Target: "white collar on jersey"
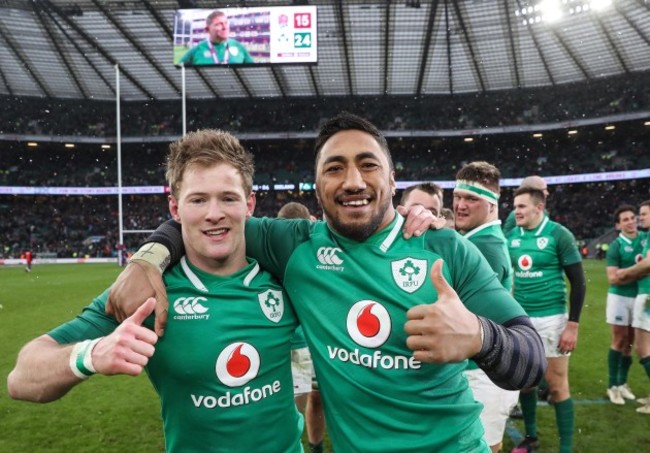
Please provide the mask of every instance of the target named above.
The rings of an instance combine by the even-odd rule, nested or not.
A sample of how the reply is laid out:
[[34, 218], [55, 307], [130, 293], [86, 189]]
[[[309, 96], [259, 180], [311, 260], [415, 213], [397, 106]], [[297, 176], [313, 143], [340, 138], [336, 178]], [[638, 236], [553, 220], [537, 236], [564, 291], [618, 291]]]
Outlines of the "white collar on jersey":
[[[536, 230], [534, 234], [534, 236], [539, 236], [549, 220], [548, 216], [544, 216], [544, 219]], [[522, 227], [520, 227], [520, 234], [523, 236], [526, 230]]]
[[[196, 274], [192, 270], [187, 262], [186, 256], [183, 256], [180, 261], [181, 266], [187, 278], [188, 278], [195, 288], [203, 292], [208, 292], [207, 288]], [[255, 276], [259, 273], [260, 269], [259, 264], [256, 262], [251, 271], [247, 274], [243, 280], [243, 286], [248, 287]]]
[[621, 232], [620, 232], [618, 237], [629, 245], [632, 244], [633, 241], [634, 240], [626, 236]]
[[501, 225], [501, 220], [497, 219], [496, 220], [483, 224], [468, 232], [463, 237], [468, 238], [481, 231], [484, 229], [494, 225]]
[[395, 240], [398, 234], [400, 234], [402, 225], [404, 224], [404, 218], [399, 213], [395, 212], [396, 218], [395, 224], [390, 232], [380, 246], [380, 250], [383, 252], [387, 251]]

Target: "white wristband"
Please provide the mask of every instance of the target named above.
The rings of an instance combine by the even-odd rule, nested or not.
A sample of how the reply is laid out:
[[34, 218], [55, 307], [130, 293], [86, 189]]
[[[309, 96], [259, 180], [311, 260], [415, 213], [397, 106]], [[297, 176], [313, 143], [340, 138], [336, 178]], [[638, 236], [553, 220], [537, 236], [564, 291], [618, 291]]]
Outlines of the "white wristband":
[[92, 362], [92, 351], [95, 346], [103, 337], [92, 340], [87, 340], [75, 344], [71, 352], [69, 362], [69, 366], [74, 375], [79, 378], [85, 380], [97, 372]]

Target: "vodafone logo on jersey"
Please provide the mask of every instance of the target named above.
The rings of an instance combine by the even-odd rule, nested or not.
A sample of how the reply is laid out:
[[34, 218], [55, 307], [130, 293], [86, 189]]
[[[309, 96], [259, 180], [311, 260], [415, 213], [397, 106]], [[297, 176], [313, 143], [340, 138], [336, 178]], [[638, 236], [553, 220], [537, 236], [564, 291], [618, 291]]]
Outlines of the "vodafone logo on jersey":
[[637, 254], [635, 257], [635, 263], [638, 263], [642, 261], [643, 259], [643, 255], [641, 254]]
[[257, 381], [250, 386], [245, 384], [258, 377], [260, 369], [260, 354], [256, 348], [246, 342], [237, 342], [231, 344], [222, 350], [217, 359], [215, 368], [218, 379], [225, 385], [234, 389], [229, 391], [210, 394], [190, 394], [192, 403], [196, 409], [224, 409], [258, 403], [282, 391], [282, 385], [279, 379], [262, 385]]
[[[374, 369], [384, 369], [388, 370], [411, 369], [416, 370], [421, 367], [421, 362], [415, 360], [412, 356], [387, 354], [378, 348], [385, 344], [390, 335], [392, 325], [390, 315], [384, 306], [376, 301], [368, 300], [363, 300], [354, 304], [349, 310], [346, 322], [347, 330], [350, 336], [361, 348], [348, 349], [337, 346], [327, 345], [329, 359], [357, 366]], [[374, 351], [367, 351], [362, 348], [374, 348]]]
[[260, 356], [258, 351], [251, 345], [247, 343], [239, 342], [227, 346], [219, 355], [216, 364], [216, 372], [217, 376], [221, 382], [230, 387], [239, 387], [246, 384], [258, 375], [260, 364]]
[[518, 258], [518, 267], [522, 270], [529, 270], [532, 268], [533, 262], [532, 257], [529, 255], [525, 254]]
[[351, 338], [359, 345], [365, 347], [376, 348], [382, 346], [389, 337], [391, 329], [391, 320], [388, 312], [384, 306], [377, 302], [369, 300], [363, 300], [356, 303], [350, 308], [347, 318], [347, 330]]

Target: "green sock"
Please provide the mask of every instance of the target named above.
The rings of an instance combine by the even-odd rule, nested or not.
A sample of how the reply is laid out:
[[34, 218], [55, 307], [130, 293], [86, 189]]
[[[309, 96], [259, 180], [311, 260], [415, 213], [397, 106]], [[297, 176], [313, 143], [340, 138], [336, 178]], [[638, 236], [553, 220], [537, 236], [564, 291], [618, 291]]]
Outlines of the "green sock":
[[626, 384], [628, 379], [629, 370], [632, 364], [632, 357], [623, 355], [621, 359], [621, 364], [619, 372], [619, 385]]
[[556, 413], [556, 420], [560, 441], [559, 453], [570, 453], [572, 449], [574, 426], [574, 404], [572, 398], [560, 402], [556, 402], [554, 405]]
[[649, 356], [642, 358], [640, 361], [641, 365], [643, 366], [648, 377], [650, 377], [650, 356]]
[[619, 378], [621, 371], [622, 357], [623, 357], [621, 352], [610, 349], [608, 355], [608, 375], [609, 381], [608, 388], [619, 385]]
[[532, 437], [537, 437], [536, 417], [537, 395], [537, 390], [535, 389], [534, 391], [526, 393], [520, 393], [520, 400], [526, 435]]

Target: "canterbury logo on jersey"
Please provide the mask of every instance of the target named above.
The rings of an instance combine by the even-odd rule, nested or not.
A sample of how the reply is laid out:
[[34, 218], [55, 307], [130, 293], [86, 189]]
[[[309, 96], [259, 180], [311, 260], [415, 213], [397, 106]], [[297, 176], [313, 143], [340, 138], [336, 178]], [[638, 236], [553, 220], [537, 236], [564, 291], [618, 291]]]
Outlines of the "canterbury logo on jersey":
[[207, 298], [201, 296], [197, 297], [180, 297], [173, 302], [173, 310], [176, 314], [172, 318], [176, 320], [208, 320], [210, 316], [208, 312], [209, 308], [204, 304], [207, 302]]
[[[390, 335], [392, 323], [390, 315], [384, 306], [376, 301], [368, 300], [363, 300], [354, 304], [349, 310], [346, 322], [346, 329], [351, 338], [359, 345], [366, 348], [377, 348], [385, 344]], [[369, 368], [394, 369], [417, 369], [421, 368], [421, 362], [416, 360], [411, 356], [384, 354], [380, 349], [370, 353], [363, 352], [358, 348], [351, 350], [327, 345], [329, 359], [353, 364]]]
[[317, 258], [320, 264], [317, 265], [316, 268], [324, 270], [329, 270], [342, 271], [344, 270], [343, 263], [343, 259], [338, 255], [342, 253], [342, 249], [335, 247], [320, 247], [317, 251]]
[[221, 395], [203, 395], [191, 394], [192, 403], [196, 408], [203, 407], [208, 409], [233, 407], [256, 403], [277, 393], [282, 389], [281, 382], [277, 380], [269, 384], [258, 386], [244, 386], [259, 376], [260, 362], [260, 355], [256, 348], [249, 343], [241, 342], [229, 344], [219, 355], [215, 364], [216, 377], [225, 385], [232, 388], [244, 387], [239, 390], [228, 391]]

